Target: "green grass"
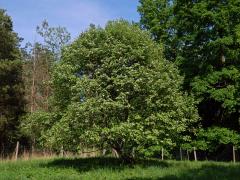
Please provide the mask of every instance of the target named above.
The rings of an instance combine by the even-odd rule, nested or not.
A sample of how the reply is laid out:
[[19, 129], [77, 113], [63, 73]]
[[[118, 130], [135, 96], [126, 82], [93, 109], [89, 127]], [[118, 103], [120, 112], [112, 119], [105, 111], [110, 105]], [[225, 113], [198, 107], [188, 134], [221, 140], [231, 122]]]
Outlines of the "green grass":
[[119, 179], [130, 180], [155, 180], [160, 179], [165, 180], [195, 180], [193, 179], [202, 180], [209, 180], [213, 179], [220, 180], [224, 179], [229, 180], [236, 180], [240, 179], [240, 164], [213, 162], [190, 162], [150, 160], [143, 160], [132, 166], [122, 165], [117, 159], [111, 158], [88, 158], [84, 159], [62, 159], [40, 160], [35, 160], [11, 162], [0, 162], [0, 180], [30, 180], [28, 179], [36, 180], [67, 180], [86, 179], [92, 180], [111, 179], [115, 180]]

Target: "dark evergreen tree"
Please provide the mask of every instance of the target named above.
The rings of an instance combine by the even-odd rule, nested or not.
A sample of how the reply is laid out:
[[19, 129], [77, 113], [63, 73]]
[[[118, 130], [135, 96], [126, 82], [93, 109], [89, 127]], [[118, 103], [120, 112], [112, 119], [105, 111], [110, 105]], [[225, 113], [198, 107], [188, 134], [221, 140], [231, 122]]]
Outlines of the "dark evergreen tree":
[[23, 91], [22, 78], [22, 71], [21, 54], [19, 49], [19, 45], [20, 39], [14, 31], [11, 18], [6, 14], [5, 10], [0, 9], [0, 152], [3, 154], [11, 151], [14, 146], [16, 141], [19, 137], [18, 127], [19, 123], [19, 116], [23, 113], [24, 109]]

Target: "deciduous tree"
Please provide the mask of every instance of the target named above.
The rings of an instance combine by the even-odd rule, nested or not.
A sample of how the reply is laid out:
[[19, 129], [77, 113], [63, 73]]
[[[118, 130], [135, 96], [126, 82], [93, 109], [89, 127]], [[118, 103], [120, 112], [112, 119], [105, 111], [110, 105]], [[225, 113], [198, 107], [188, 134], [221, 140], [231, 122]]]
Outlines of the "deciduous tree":
[[113, 148], [117, 151], [121, 158], [129, 162], [143, 149], [149, 148], [156, 145], [161, 146], [174, 147], [178, 141], [189, 139], [183, 133], [189, 131], [193, 131], [190, 126], [198, 121], [198, 117], [194, 102], [192, 98], [181, 92], [181, 87], [182, 79], [176, 67], [171, 63], [165, 60], [162, 55], [162, 46], [157, 44], [152, 41], [148, 32], [142, 31], [136, 26], [124, 21], [114, 21], [108, 23], [104, 29], [92, 26], [68, 47], [63, 53], [63, 57], [54, 71], [53, 76], [54, 98], [59, 111], [62, 117], [52, 128], [48, 140], [58, 145], [62, 145], [66, 148], [73, 149], [92, 146], [102, 148], [108, 147]]
[[217, 1], [199, 0], [200, 1], [191, 0], [187, 1], [181, 0], [140, 0], [139, 11], [141, 15], [141, 23], [143, 27], [151, 31], [155, 39], [163, 43], [165, 48], [165, 56], [169, 59], [174, 61], [178, 65], [180, 70], [185, 77], [185, 90], [192, 91], [199, 100], [199, 112], [203, 119], [203, 126], [208, 127], [213, 125], [229, 127], [233, 129], [239, 130], [239, 109], [240, 105], [239, 92], [239, 76], [240, 44], [240, 0]]

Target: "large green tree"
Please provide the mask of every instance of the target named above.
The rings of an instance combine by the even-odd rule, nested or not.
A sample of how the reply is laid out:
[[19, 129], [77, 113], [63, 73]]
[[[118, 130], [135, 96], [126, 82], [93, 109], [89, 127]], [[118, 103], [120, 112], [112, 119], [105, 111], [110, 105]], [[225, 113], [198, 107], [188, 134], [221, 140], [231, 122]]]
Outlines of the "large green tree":
[[174, 147], [178, 142], [190, 138], [183, 134], [188, 131], [193, 131], [190, 126], [198, 121], [198, 117], [193, 99], [182, 93], [180, 89], [182, 81], [178, 71], [173, 64], [165, 60], [162, 56], [162, 47], [151, 40], [149, 33], [142, 31], [136, 26], [124, 21], [114, 21], [108, 23], [104, 29], [92, 26], [68, 47], [64, 50], [62, 59], [55, 69], [53, 77], [54, 98], [58, 109], [62, 117], [52, 128], [48, 139], [49, 143], [54, 142], [58, 145], [62, 145], [66, 148], [74, 149], [91, 146], [102, 148], [114, 148], [124, 160], [129, 161], [140, 152], [144, 149], [155, 146], [162, 147]]
[[19, 134], [18, 133], [19, 117], [23, 112], [24, 105], [23, 96], [22, 72], [21, 55], [19, 49], [19, 40], [20, 40], [15, 32], [13, 32], [13, 28], [11, 19], [5, 12], [5, 11], [0, 9], [0, 144], [0, 150], [2, 153], [6, 152], [11, 149]]
[[179, 0], [140, 0], [139, 11], [141, 15], [141, 23], [143, 27], [150, 30], [156, 40], [163, 42], [165, 49], [165, 56], [169, 59], [174, 61], [179, 66], [181, 71], [185, 76], [185, 89], [194, 92], [199, 101], [199, 112], [203, 119], [203, 125], [207, 127], [213, 125], [225, 126], [239, 130], [239, 122], [240, 88], [239, 84], [240, 46], [240, 0], [217, 1], [199, 0], [198, 1], [192, 0], [187, 1]]

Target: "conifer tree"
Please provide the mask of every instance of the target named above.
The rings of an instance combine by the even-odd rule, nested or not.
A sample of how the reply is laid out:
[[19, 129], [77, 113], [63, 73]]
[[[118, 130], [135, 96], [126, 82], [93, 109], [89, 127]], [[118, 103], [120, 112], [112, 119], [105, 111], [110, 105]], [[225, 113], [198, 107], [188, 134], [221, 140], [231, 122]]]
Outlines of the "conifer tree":
[[18, 138], [19, 132], [18, 134], [19, 116], [23, 113], [24, 109], [23, 91], [22, 76], [22, 69], [21, 54], [19, 49], [19, 45], [20, 39], [14, 31], [11, 18], [6, 14], [5, 10], [0, 9], [0, 152], [5, 153], [12, 149], [14, 143]]

